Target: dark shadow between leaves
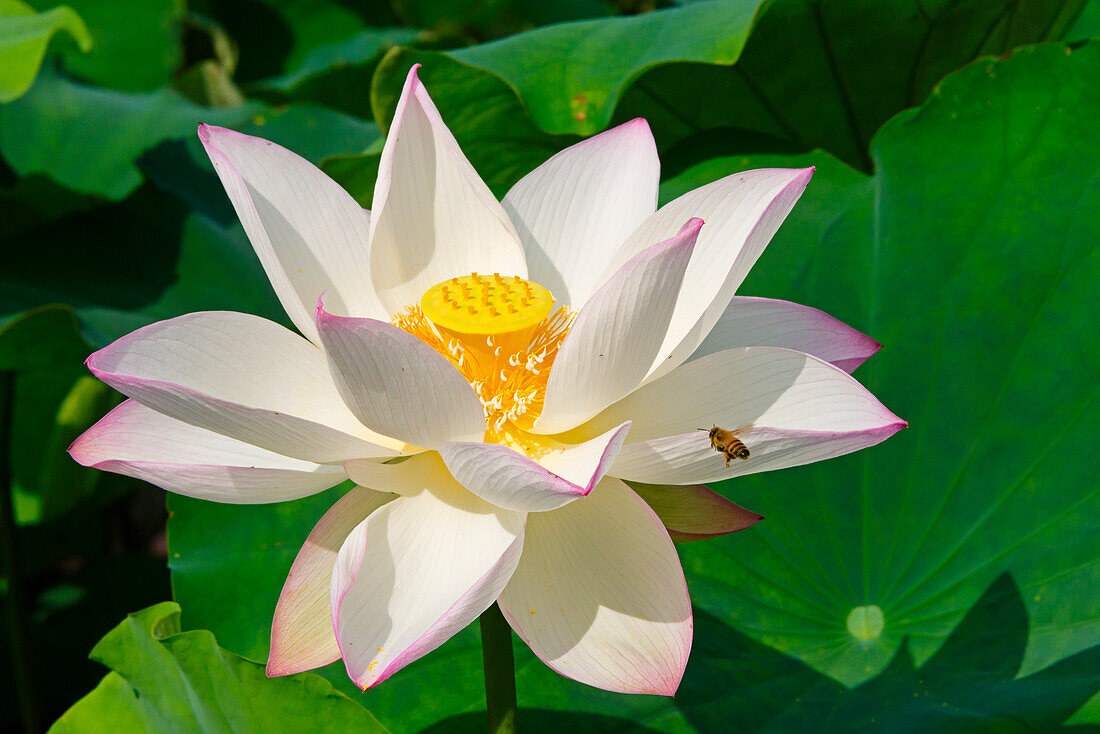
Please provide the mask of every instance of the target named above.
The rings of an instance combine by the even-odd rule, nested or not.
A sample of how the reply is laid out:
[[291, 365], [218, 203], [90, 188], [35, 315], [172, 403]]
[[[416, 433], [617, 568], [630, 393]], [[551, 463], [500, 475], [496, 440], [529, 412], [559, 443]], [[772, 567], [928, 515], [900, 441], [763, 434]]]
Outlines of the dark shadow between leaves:
[[[63, 302], [77, 306], [102, 306], [132, 310], [151, 304], [174, 282], [180, 235], [186, 212], [179, 202], [148, 187], [143, 187], [123, 202], [103, 206], [88, 212], [73, 213], [0, 243], [9, 253], [0, 281], [4, 296], [0, 300], [0, 311], [17, 311], [51, 302]], [[20, 246], [15, 240], [35, 243], [32, 247]]]
[[700, 732], [754, 732], [764, 730], [771, 721], [793, 705], [809, 690], [818, 689], [842, 691], [843, 687], [800, 661], [753, 640], [708, 613], [695, 610], [695, 637], [691, 658], [674, 702]]

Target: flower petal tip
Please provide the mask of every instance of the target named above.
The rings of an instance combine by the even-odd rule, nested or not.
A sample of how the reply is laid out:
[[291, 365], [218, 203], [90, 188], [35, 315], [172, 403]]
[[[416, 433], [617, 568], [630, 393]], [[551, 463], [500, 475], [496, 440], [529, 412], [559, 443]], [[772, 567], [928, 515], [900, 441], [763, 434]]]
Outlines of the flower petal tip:
[[697, 234], [705, 223], [703, 219], [697, 217], [693, 217], [687, 221], [680, 231], [682, 233], [686, 233]]
[[407, 74], [405, 82], [405, 93], [414, 93], [423, 87], [423, 82], [419, 79], [418, 70], [423, 66], [419, 63], [415, 63], [410, 68]]
[[115, 342], [100, 349], [94, 352], [87, 357], [84, 363], [87, 368], [97, 379], [103, 381], [103, 376], [107, 372], [97, 366], [97, 365], [113, 346], [127, 337], [125, 336]]
[[198, 136], [204, 147], [215, 147], [214, 142], [215, 137], [234, 135], [244, 135], [231, 129], [206, 123], [199, 123], [197, 131]]
[[75, 439], [66, 450], [70, 457], [79, 464], [86, 467], [92, 466], [93, 462], [88, 459], [85, 452], [86, 437], [87, 433], [85, 433]]
[[[668, 697], [675, 697], [684, 676], [689, 657], [690, 645], [689, 650], [685, 652], [676, 668], [668, 671], [666, 675], [658, 677], [654, 680], [652, 690], [639, 690], [635, 692]], [[689, 634], [693, 634], [693, 611], [689, 619]]]
[[883, 441], [892, 436], [900, 431], [909, 427], [909, 422], [896, 416], [893, 416], [894, 420], [887, 423], [875, 431], [882, 437], [879, 441]]
[[[689, 252], [693, 252], [704, 222], [701, 218], [693, 217], [684, 223], [675, 236], [651, 246], [650, 253], [666, 252], [683, 248]], [[636, 254], [634, 259], [644, 258], [646, 251]]]
[[642, 117], [636, 117], [618, 126], [623, 130], [631, 132], [632, 134], [640, 136], [652, 143], [655, 149], [656, 144], [652, 134], [651, 128], [647, 120]]
[[666, 684], [658, 686], [651, 691], [639, 691], [643, 693], [648, 693], [652, 695], [656, 695], [668, 697], [674, 697], [678, 689], [680, 683], [680, 679], [675, 681], [671, 681]]
[[632, 421], [626, 421], [617, 428], [615, 433], [607, 445], [589, 481], [580, 494], [581, 498], [588, 496], [610, 468], [622, 447], [632, 425]]
[[315, 322], [319, 324], [322, 320], [328, 320], [334, 318], [339, 318], [325, 310], [324, 303], [328, 290], [326, 288], [319, 296], [315, 305]]

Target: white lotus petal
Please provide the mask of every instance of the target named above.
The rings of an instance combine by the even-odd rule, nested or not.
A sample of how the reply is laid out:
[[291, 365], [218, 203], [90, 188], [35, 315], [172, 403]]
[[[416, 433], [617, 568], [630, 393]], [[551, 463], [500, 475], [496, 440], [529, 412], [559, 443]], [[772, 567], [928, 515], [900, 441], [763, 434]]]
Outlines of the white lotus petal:
[[646, 380], [654, 380], [684, 362], [703, 340], [724, 311], [740, 285], [805, 188], [813, 173], [812, 169], [762, 169], [734, 174], [691, 191], [662, 207], [632, 234], [604, 272], [604, 279], [610, 278], [619, 266], [652, 243], [672, 236], [686, 219], [697, 216], [707, 223], [700, 235], [691, 261], [685, 274], [678, 301], [664, 342]]
[[[906, 425], [854, 379], [835, 366], [807, 354], [773, 347], [751, 347], [715, 353], [685, 364], [613, 405], [576, 433], [592, 436], [629, 414], [634, 420], [629, 443], [622, 448], [610, 473], [623, 479], [658, 484], [705, 483], [756, 472], [803, 464], [835, 456], [878, 443]], [[733, 431], [750, 449], [750, 459], [732, 461], [728, 469], [722, 456], [712, 449], [706, 430], [714, 425]]]
[[187, 423], [290, 457], [321, 463], [331, 463], [358, 456], [374, 457], [395, 455], [396, 443], [365, 428], [345, 406], [330, 376], [324, 354], [317, 346], [279, 325], [256, 316], [230, 312], [197, 312], [153, 324], [131, 333], [90, 356], [86, 364], [99, 379], [150, 408]]
[[78, 438], [68, 451], [80, 464], [137, 478], [178, 494], [219, 502], [239, 504], [253, 504], [287, 501], [318, 493], [343, 481], [346, 475], [339, 465], [321, 465], [288, 457], [173, 419], [128, 399], [110, 412]]
[[204, 124], [199, 126], [199, 136], [283, 306], [297, 328], [315, 343], [317, 339], [313, 318], [313, 305], [324, 291], [330, 306], [342, 314], [380, 318], [388, 317], [372, 287], [369, 272], [369, 213], [361, 208], [348, 193], [307, 160], [267, 140]]
[[718, 351], [751, 346], [768, 346], [785, 348], [807, 353], [829, 362], [850, 373], [882, 347], [878, 342], [818, 309], [782, 300], [738, 296], [733, 298], [718, 321], [689, 359], [696, 359]]
[[509, 622], [540, 659], [554, 670], [570, 678], [610, 691], [674, 695], [682, 676], [692, 642], [692, 614], [683, 572], [673, 544], [659, 519], [642, 499], [616, 478], [605, 478], [587, 498], [551, 512], [529, 514], [522, 559], [498, 601]]
[[371, 272], [379, 297], [391, 314], [417, 302], [429, 287], [450, 277], [475, 271], [527, 277], [527, 269], [518, 236], [506, 213], [463, 154], [416, 75], [416, 65], [409, 72], [381, 155], [374, 193], [370, 241]]
[[633, 390], [641, 383], [664, 340], [685, 272], [703, 224], [702, 220], [691, 219], [671, 238], [644, 250], [622, 266], [615, 276], [601, 286], [580, 311], [562, 344], [549, 377], [543, 409], [532, 430], [544, 434], [558, 433], [574, 427]]
[[344, 468], [350, 478], [358, 484], [378, 491], [403, 495], [416, 494], [425, 489], [446, 486], [460, 486], [451, 475], [437, 451], [424, 451], [391, 463], [384, 463], [380, 460], [360, 459], [350, 460], [344, 463]]
[[530, 512], [552, 510], [588, 495], [608, 470], [626, 438], [631, 424], [627, 422], [583, 443], [549, 448], [538, 453], [534, 460], [504, 445], [481, 443], [447, 443], [440, 446], [439, 452], [452, 475], [465, 487], [492, 504], [509, 509]]
[[352, 531], [338, 554], [330, 589], [333, 623], [349, 676], [363, 690], [380, 683], [402, 667], [433, 650], [480, 615], [496, 599], [514, 570], [523, 545], [524, 515], [494, 507], [458, 486], [445, 486], [398, 498], [377, 510]]
[[721, 455], [712, 449], [705, 433], [699, 431], [637, 442], [624, 447], [612, 469], [615, 475], [632, 481], [677, 484], [720, 481], [739, 476], [808, 464], [839, 456], [878, 444], [907, 425], [900, 420], [877, 428], [833, 432], [819, 431], [802, 431], [764, 426], [754, 426], [739, 432], [737, 437], [750, 448], [751, 456], [746, 460], [733, 460], [727, 468]]
[[480, 440], [485, 433], [484, 410], [469, 383], [448, 360], [414, 336], [388, 323], [370, 319], [345, 318], [331, 315], [318, 302], [317, 321], [319, 334], [326, 351], [336, 386], [353, 413], [366, 425], [377, 431], [417, 446], [433, 448], [448, 440]]
[[340, 658], [340, 650], [333, 630], [329, 591], [332, 572], [339, 550], [352, 530], [375, 510], [396, 497], [392, 494], [355, 487], [334, 504], [316, 524], [297, 555], [282, 589], [272, 623], [270, 652], [266, 670], [268, 676], [288, 675], [320, 667]]
[[530, 278], [550, 290], [560, 304], [579, 309], [596, 288], [600, 274], [624, 241], [656, 208], [660, 169], [656, 146], [646, 120], [638, 118], [562, 150], [516, 183], [501, 202], [515, 224], [524, 246]]

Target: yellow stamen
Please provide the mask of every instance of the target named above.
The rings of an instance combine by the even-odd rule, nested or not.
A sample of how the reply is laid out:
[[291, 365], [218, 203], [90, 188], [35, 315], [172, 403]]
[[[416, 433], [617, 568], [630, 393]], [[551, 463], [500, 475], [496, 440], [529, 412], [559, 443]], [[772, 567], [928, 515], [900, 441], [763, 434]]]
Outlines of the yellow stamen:
[[500, 275], [484, 276], [473, 273], [428, 288], [420, 302], [393, 317], [395, 325], [418, 337], [454, 364], [470, 383], [483, 404], [486, 421], [485, 441], [504, 443], [528, 452], [537, 451], [545, 440], [527, 433], [542, 410], [547, 380], [552, 364], [574, 318], [564, 307], [553, 313], [553, 297], [544, 287], [520, 278]]

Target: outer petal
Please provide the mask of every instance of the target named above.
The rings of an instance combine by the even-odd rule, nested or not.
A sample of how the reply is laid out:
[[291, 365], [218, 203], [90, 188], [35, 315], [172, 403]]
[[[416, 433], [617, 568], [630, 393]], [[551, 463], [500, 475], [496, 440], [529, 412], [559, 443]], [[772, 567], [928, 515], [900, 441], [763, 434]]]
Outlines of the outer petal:
[[605, 474], [625, 441], [630, 424], [626, 422], [589, 441], [547, 450], [537, 456], [537, 461], [503, 445], [480, 443], [447, 443], [440, 446], [439, 452], [451, 473], [463, 486], [492, 504], [509, 509], [530, 512], [552, 510], [588, 495]]
[[268, 676], [282, 676], [313, 669], [335, 661], [340, 657], [340, 650], [333, 630], [329, 594], [332, 571], [340, 548], [351, 531], [375, 510], [396, 497], [392, 494], [356, 487], [346, 494], [329, 509], [313, 529], [295, 559], [283, 588], [275, 611], [271, 634], [271, 648], [266, 670]]
[[339, 317], [326, 313], [319, 301], [317, 305], [317, 324], [336, 386], [353, 413], [366, 425], [379, 432], [417, 446], [432, 448], [447, 440], [480, 440], [485, 430], [484, 411], [479, 400], [467, 381], [449, 361], [414, 336], [390, 324], [376, 320]]
[[212, 501], [241, 504], [254, 504], [287, 501], [314, 494], [342, 482], [346, 476], [340, 466], [322, 465], [290, 458], [168, 417], [129, 399], [114, 409], [78, 438], [68, 451], [79, 464], [138, 478], [175, 493]]
[[524, 246], [530, 278], [549, 289], [560, 304], [570, 304], [575, 310], [583, 305], [598, 284], [599, 275], [625, 240], [656, 209], [660, 168], [655, 142], [646, 121], [638, 118], [562, 150], [515, 184], [501, 202], [516, 226]]
[[[596, 433], [626, 416], [634, 417], [633, 441], [623, 447], [610, 473], [627, 480], [661, 484], [687, 484], [712, 482], [746, 474], [804, 464], [836, 456], [879, 443], [906, 425], [849, 375], [838, 368], [807, 354], [770, 347], [752, 347], [716, 353], [690, 362], [642, 388], [610, 408], [579, 431], [585, 434]], [[707, 433], [698, 429], [714, 425], [734, 431], [752, 452], [749, 460], [734, 460], [727, 469], [723, 457], [712, 449]]]
[[228, 312], [199, 312], [152, 324], [129, 334], [90, 356], [86, 364], [97, 377], [128, 396], [157, 411], [187, 423], [291, 457], [322, 463], [338, 462], [353, 456], [394, 456], [394, 443], [362, 426], [344, 404], [330, 376], [322, 350], [285, 328], [257, 316]]
[[523, 543], [524, 515], [493, 507], [455, 484], [401, 497], [377, 510], [352, 531], [338, 554], [330, 589], [334, 625], [345, 665], [352, 680], [363, 690], [376, 685], [406, 665], [431, 651], [491, 606], [516, 568]]
[[687, 542], [712, 538], [745, 529], [763, 520], [763, 516], [739, 506], [703, 485], [657, 485], [628, 482], [629, 486], [649, 505], [660, 519], [674, 542]]
[[209, 125], [199, 125], [199, 135], [274, 288], [290, 318], [304, 335], [317, 342], [311, 307], [326, 289], [330, 305], [345, 314], [387, 318], [371, 284], [369, 272], [369, 213], [360, 208], [348, 193], [305, 159], [269, 141]]
[[371, 226], [370, 259], [375, 288], [391, 314], [417, 302], [428, 287], [453, 276], [478, 271], [527, 277], [527, 269], [518, 236], [506, 213], [463, 154], [416, 75], [417, 65], [409, 73], [381, 156], [374, 196]]
[[653, 511], [621, 481], [607, 477], [587, 499], [555, 511], [530, 515], [522, 559], [499, 602], [512, 627], [548, 666], [568, 677], [609, 691], [674, 695], [682, 676], [692, 641], [692, 614], [683, 572], [671, 540]]
[[671, 236], [688, 217], [700, 217], [708, 223], [700, 236], [691, 262], [684, 276], [682, 288], [663, 344], [652, 366], [648, 380], [661, 376], [685, 361], [703, 340], [730, 302], [735, 292], [805, 188], [813, 173], [812, 169], [762, 169], [735, 174], [688, 192], [660, 209], [632, 234], [605, 271], [604, 278], [610, 278], [619, 265], [654, 242]]
[[690, 357], [696, 359], [718, 351], [751, 346], [769, 346], [785, 348], [807, 353], [829, 362], [850, 373], [881, 348], [881, 344], [820, 310], [787, 301], [752, 297], [734, 297], [703, 342]]
[[690, 219], [673, 238], [648, 248], [631, 259], [593, 295], [581, 310], [560, 348], [549, 377], [543, 411], [531, 430], [545, 434], [558, 433], [576, 426], [635, 389], [646, 375], [664, 339], [683, 279], [703, 223], [700, 219]]

